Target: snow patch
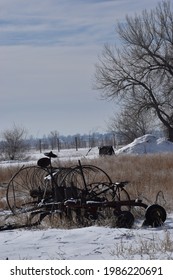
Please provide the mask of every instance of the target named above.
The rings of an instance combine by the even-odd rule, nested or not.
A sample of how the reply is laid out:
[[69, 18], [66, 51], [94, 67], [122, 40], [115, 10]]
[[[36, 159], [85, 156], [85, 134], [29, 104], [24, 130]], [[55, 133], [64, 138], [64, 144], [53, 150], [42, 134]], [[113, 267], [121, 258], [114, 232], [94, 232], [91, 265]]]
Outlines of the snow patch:
[[147, 134], [143, 136], [136, 139], [131, 143], [115, 151], [116, 156], [117, 155], [122, 154], [137, 154], [160, 153], [164, 153], [173, 152], [173, 143], [163, 138], [159, 138], [155, 136], [150, 134]]

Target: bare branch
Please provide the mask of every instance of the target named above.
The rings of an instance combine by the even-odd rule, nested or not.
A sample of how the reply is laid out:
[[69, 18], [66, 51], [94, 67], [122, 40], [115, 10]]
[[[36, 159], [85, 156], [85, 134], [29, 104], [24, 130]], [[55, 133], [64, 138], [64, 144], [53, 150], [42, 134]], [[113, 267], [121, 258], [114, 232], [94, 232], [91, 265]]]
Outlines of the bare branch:
[[172, 111], [173, 107], [173, 12], [169, 1], [164, 1], [158, 4], [156, 8], [150, 11], [144, 10], [141, 15], [137, 15], [134, 17], [127, 16], [125, 24], [119, 23], [116, 29], [122, 44], [122, 49], [106, 45], [100, 58], [99, 62], [96, 66], [96, 89], [101, 90], [103, 98], [109, 99], [122, 100], [124, 104], [130, 104], [135, 107], [138, 113], [144, 111], [151, 110], [166, 127], [173, 133]]

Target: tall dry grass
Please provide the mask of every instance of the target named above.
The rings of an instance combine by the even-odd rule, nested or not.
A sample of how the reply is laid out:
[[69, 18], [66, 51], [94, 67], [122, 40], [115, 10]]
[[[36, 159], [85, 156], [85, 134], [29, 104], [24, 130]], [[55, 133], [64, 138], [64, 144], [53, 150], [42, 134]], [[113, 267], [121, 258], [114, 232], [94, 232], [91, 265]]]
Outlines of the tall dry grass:
[[0, 209], [4, 209], [3, 210], [7, 208], [6, 197], [6, 192], [8, 183], [10, 179], [13, 175], [19, 168], [20, 167], [5, 167], [1, 166], [0, 169]]
[[108, 173], [111, 178], [113, 182], [126, 180], [130, 182], [126, 187], [126, 189], [130, 194], [132, 199], [139, 198], [150, 204], [156, 202], [163, 205], [168, 210], [173, 210], [173, 154], [157, 154], [153, 155], [147, 154], [145, 155], [126, 155], [107, 157], [92, 160], [92, 164], [94, 164], [100, 167]]
[[[173, 154], [157, 154], [153, 155], [147, 154], [145, 155], [131, 155], [111, 156], [101, 157], [93, 160], [87, 159], [82, 159], [81, 162], [83, 164], [92, 164], [97, 166], [101, 168], [108, 173], [111, 178], [113, 182], [119, 181], [123, 181], [127, 180], [130, 182], [126, 187], [126, 189], [129, 193], [132, 199], [136, 199], [137, 198], [141, 199], [148, 204], [151, 204], [157, 201], [160, 204], [165, 207], [166, 211], [173, 211]], [[0, 203], [5, 194], [6, 189], [4, 183], [7, 183], [19, 167], [11, 168], [13, 167], [8, 168], [0, 167]], [[72, 162], [73, 161], [64, 163], [64, 165], [72, 165], [77, 164], [76, 161]], [[60, 162], [61, 166], [63, 166], [63, 162]], [[57, 163], [59, 166], [59, 162]]]

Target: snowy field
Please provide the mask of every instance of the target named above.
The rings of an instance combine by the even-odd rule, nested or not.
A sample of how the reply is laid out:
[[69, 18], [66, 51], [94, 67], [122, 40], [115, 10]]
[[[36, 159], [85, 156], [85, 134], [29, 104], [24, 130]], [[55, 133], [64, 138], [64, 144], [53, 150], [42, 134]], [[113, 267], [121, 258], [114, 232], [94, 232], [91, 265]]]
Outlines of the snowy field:
[[[0, 231], [0, 243], [1, 247], [0, 254], [0, 259], [3, 260], [7, 259], [12, 260], [87, 260], [109, 260], [120, 259], [137, 260], [145, 259], [143, 260], [154, 259], [159, 260], [163, 259], [168, 260], [173, 260], [173, 213], [168, 213], [167, 218], [163, 226], [158, 228], [142, 227], [142, 220], [136, 220], [132, 229], [115, 228], [98, 226], [92, 226], [83, 228], [67, 229], [55, 229], [51, 228], [47, 229], [42, 228], [34, 229], [21, 229]], [[116, 151], [117, 154], [122, 153], [144, 153], [148, 152], [152, 153], [169, 152], [173, 152], [173, 144], [162, 139], [156, 139], [154, 136], [148, 135], [141, 138], [137, 139], [131, 144], [121, 149]], [[98, 157], [98, 147], [90, 151], [87, 156], [88, 149], [79, 149], [79, 151], [72, 150], [62, 151], [58, 154], [60, 161], [63, 160]], [[37, 158], [40, 158], [40, 154], [33, 154], [29, 161], [36, 163]], [[7, 166], [13, 164], [10, 162], [1, 162], [1, 165]], [[20, 164], [16, 162], [15, 164]]]
[[93, 226], [84, 228], [69, 229], [67, 230], [63, 229], [29, 230], [12, 230], [0, 232], [0, 245], [1, 243], [0, 257], [3, 261], [7, 258], [10, 260], [48, 260], [52, 259], [67, 260], [105, 260], [124, 259], [137, 260], [160, 259], [173, 260], [173, 214], [167, 216], [168, 217], [163, 227], [155, 228], [141, 228], [141, 222], [134, 225], [134, 228], [128, 229]]

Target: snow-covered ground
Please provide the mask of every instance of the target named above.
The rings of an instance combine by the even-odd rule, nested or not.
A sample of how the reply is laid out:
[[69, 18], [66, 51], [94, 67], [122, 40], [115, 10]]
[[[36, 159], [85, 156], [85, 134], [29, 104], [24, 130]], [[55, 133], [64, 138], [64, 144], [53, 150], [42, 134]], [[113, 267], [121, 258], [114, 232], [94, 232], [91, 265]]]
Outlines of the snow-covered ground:
[[0, 232], [0, 242], [1, 246], [0, 255], [0, 259], [19, 260], [26, 260], [30, 259], [43, 260], [53, 259], [66, 260], [101, 260], [128, 259], [132, 260], [151, 259], [164, 259], [168, 260], [173, 259], [173, 215], [170, 214], [162, 227], [156, 228], [141, 227], [141, 221], [135, 225], [132, 229], [115, 228], [95, 226], [71, 229], [57, 229], [17, 230], [11, 230]]
[[[52, 160], [55, 160], [57, 162], [58, 159], [61, 165], [64, 161], [76, 161], [84, 159], [91, 159], [96, 158], [99, 156], [99, 152], [98, 147], [95, 147], [91, 149], [89, 148], [81, 148], [76, 151], [76, 149], [63, 149], [59, 151], [55, 150], [53, 151], [57, 156], [58, 157]], [[43, 157], [44, 157], [44, 153], [47, 152], [49, 152], [49, 150], [47, 151], [46, 150], [41, 153], [38, 151], [32, 151], [25, 154], [26, 159], [22, 160], [23, 161], [14, 160], [0, 161], [0, 167], [4, 167], [16, 165], [25, 165], [32, 164], [36, 165], [37, 164], [37, 160]]]
[[[132, 229], [114, 228], [107, 226], [98, 226], [94, 225], [89, 227], [69, 229], [42, 228], [34, 229], [20, 229], [0, 231], [0, 259], [3, 260], [7, 259], [12, 260], [29, 260], [33, 259], [40, 260], [54, 259], [63, 260], [94, 260], [128, 259], [132, 260], [137, 259], [173, 259], [173, 213], [169, 213], [163, 226], [158, 228], [142, 227], [142, 220], [137, 220]], [[173, 144], [162, 139], [158, 139], [151, 135], [147, 135], [137, 139], [133, 142], [115, 153], [138, 153], [159, 152], [173, 152]], [[88, 149], [79, 149], [79, 151], [72, 150], [62, 151], [57, 155], [60, 160], [79, 159], [86, 157], [98, 157], [98, 147], [90, 151], [87, 156]], [[35, 163], [38, 158], [40, 158], [40, 154], [32, 154], [31, 161]], [[13, 164], [10, 162], [5, 162], [0, 165]]]

